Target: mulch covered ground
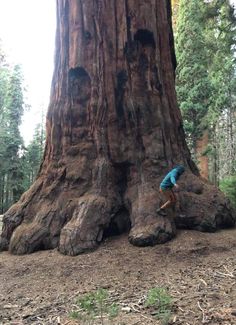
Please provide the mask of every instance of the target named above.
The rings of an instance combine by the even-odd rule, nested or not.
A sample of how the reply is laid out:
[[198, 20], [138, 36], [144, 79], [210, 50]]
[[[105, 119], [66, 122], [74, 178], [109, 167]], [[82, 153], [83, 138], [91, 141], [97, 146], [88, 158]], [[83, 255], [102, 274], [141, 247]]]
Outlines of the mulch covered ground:
[[[134, 325], [139, 324], [164, 324], [163, 320], [158, 320], [155, 316], [155, 310], [143, 306], [149, 289], [157, 287], [165, 288], [172, 298], [171, 315], [168, 324], [184, 325], [205, 324], [215, 324], [229, 325], [236, 324], [236, 229], [231, 229], [209, 234], [192, 231], [178, 231], [177, 237], [168, 243], [152, 247], [139, 248], [128, 244], [127, 235], [111, 238], [105, 241], [96, 251], [75, 257], [63, 256], [55, 250], [38, 252], [27, 256], [13, 256], [6, 252], [0, 254], [0, 324], [62, 324], [66, 325], [79, 324], [85, 324], [80, 320], [73, 320], [70, 316], [72, 311], [76, 311], [78, 307], [76, 303], [77, 297], [93, 292], [100, 288], [106, 289], [109, 294], [110, 303], [115, 302], [119, 308], [118, 316], [111, 321], [104, 318], [104, 324]], [[93, 324], [101, 324], [98, 317]]]

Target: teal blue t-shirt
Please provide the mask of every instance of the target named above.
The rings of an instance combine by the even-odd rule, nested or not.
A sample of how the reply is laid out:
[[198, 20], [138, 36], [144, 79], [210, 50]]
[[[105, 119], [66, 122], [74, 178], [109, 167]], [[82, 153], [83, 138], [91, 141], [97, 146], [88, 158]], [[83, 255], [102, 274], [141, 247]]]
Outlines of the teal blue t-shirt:
[[178, 166], [173, 169], [165, 176], [160, 185], [160, 188], [165, 190], [166, 189], [170, 188], [171, 189], [175, 185], [177, 181], [184, 171], [185, 170], [183, 166]]

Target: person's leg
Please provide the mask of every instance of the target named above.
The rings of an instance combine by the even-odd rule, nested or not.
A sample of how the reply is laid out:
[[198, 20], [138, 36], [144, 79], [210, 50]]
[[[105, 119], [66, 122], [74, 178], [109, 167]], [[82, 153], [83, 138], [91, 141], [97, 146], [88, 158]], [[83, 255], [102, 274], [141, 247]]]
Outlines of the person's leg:
[[172, 203], [173, 205], [176, 201], [176, 197], [173, 191], [172, 190], [168, 190], [163, 192], [167, 200], [160, 208], [160, 209], [164, 209], [171, 205]]
[[160, 189], [160, 193], [162, 193], [165, 197], [166, 201], [167, 200], [157, 211], [158, 214], [162, 215], [166, 215], [166, 211], [165, 213], [164, 209], [170, 206], [171, 205], [176, 203], [176, 197], [173, 191], [172, 190], [172, 189], [162, 191], [164, 190]]

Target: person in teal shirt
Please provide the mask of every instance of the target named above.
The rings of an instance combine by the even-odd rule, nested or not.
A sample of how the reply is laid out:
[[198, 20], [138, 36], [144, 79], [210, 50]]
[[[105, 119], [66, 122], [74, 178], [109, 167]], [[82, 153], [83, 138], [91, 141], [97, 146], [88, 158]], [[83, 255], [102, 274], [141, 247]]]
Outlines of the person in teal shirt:
[[175, 204], [177, 200], [175, 193], [173, 192], [173, 188], [174, 188], [179, 191], [179, 186], [177, 183], [177, 181], [182, 174], [183, 174], [185, 170], [184, 166], [180, 165], [178, 165], [172, 169], [164, 178], [161, 183], [159, 191], [164, 195], [167, 200], [158, 210], [157, 208], [157, 212], [159, 215], [166, 216], [165, 208]]

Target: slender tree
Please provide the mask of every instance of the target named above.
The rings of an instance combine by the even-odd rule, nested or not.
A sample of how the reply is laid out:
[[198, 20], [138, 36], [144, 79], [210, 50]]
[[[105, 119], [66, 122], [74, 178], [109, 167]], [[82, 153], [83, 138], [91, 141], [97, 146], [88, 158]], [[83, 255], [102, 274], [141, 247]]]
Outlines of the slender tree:
[[168, 211], [169, 217], [164, 218], [157, 215], [156, 210], [160, 202], [158, 186], [165, 173], [177, 163], [186, 165], [186, 173], [182, 180], [182, 191], [180, 198], [182, 213], [177, 212], [176, 226], [214, 232], [217, 228], [233, 226], [236, 218], [221, 192], [202, 181], [198, 176], [198, 171], [191, 159], [190, 154], [185, 142], [181, 116], [176, 103], [174, 76], [175, 59], [171, 20], [171, 5], [169, 0], [114, 0], [92, 1], [57, 0], [57, 11], [56, 57], [49, 110], [47, 116], [47, 128], [46, 145], [43, 162], [38, 177], [32, 186], [4, 216], [4, 223], [0, 246], [16, 254], [30, 253], [36, 250], [57, 247], [64, 254], [75, 255], [96, 247], [114, 228], [118, 233], [129, 229], [129, 241], [136, 245], [152, 245], [170, 240], [175, 234], [175, 225], [171, 217], [172, 211]]

